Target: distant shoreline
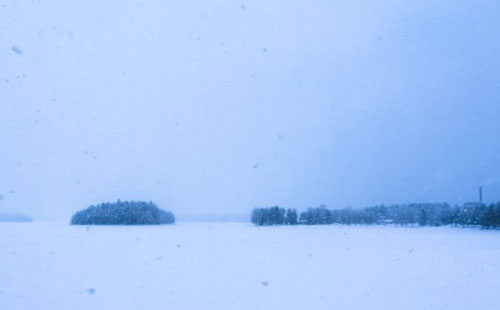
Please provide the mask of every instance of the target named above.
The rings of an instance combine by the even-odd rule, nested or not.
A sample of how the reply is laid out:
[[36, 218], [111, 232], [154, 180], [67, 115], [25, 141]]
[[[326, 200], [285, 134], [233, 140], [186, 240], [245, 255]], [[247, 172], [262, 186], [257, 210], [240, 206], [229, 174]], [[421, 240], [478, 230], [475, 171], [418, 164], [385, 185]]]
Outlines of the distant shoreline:
[[5, 214], [0, 214], [0, 222], [33, 222], [33, 218], [30, 217], [22, 214], [13, 214], [3, 213]]

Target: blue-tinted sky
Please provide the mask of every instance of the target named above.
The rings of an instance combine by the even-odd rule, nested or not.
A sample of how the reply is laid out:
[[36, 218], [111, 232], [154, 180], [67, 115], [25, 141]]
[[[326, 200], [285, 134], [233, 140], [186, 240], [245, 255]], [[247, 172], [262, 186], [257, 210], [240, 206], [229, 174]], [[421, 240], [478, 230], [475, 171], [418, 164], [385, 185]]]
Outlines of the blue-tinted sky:
[[500, 6], [497, 1], [182, 1], [47, 1], [0, 1], [0, 212], [21, 212], [43, 219], [68, 219], [72, 212], [93, 203], [121, 198], [150, 200], [178, 214], [217, 213], [246, 214], [254, 206], [278, 205], [302, 208], [324, 204], [331, 208], [401, 202], [446, 201], [454, 203], [477, 200], [477, 187], [484, 184], [486, 201], [500, 200]]

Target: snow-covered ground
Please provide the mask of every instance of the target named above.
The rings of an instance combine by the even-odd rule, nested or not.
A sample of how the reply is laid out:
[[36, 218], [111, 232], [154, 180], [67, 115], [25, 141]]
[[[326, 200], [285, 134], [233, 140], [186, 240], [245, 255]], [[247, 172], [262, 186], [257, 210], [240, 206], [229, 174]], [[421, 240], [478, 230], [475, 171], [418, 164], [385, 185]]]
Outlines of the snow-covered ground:
[[90, 227], [36, 222], [32, 223], [0, 223], [0, 309], [231, 309], [496, 309], [500, 308], [500, 232], [453, 228], [414, 228], [345, 226], [255, 227], [249, 224], [207, 223], [181, 223], [170, 226], [120, 227]]

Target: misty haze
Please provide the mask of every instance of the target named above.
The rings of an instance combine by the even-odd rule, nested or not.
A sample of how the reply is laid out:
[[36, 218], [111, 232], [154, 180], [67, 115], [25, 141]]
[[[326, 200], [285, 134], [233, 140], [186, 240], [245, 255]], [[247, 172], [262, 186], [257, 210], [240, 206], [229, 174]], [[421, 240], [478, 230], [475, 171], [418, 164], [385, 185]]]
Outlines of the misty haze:
[[106, 1], [0, 0], [0, 309], [482, 309], [497, 309], [500, 275], [500, 5], [494, 0], [464, 1], [393, 0], [365, 1], [208, 1], [110, 0]]

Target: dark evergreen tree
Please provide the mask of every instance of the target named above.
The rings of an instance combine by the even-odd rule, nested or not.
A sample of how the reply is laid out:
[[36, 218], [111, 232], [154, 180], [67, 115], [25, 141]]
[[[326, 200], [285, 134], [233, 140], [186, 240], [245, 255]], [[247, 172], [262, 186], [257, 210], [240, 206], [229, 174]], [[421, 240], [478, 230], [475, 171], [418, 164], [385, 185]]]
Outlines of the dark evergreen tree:
[[297, 215], [297, 211], [294, 209], [287, 209], [286, 214], [286, 221], [285, 219], [286, 224], [291, 225], [296, 225], [298, 222]]

